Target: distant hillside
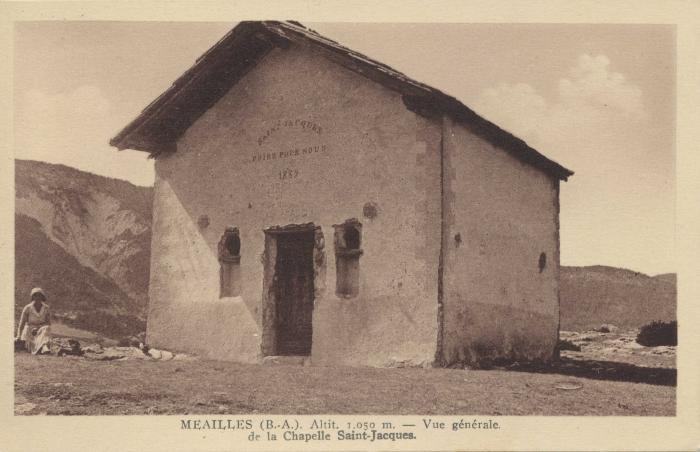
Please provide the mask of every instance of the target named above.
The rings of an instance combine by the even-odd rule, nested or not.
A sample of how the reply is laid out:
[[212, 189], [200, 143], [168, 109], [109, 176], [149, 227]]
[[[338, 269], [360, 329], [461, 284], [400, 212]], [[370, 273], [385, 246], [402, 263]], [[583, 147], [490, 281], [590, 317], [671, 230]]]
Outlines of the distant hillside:
[[561, 329], [566, 330], [583, 330], [599, 326], [604, 323], [611, 323], [619, 327], [636, 328], [655, 320], [676, 320], [676, 274], [666, 274], [653, 277], [629, 270], [603, 266], [591, 266], [589, 267], [562, 267], [560, 291], [561, 303]]
[[49, 301], [55, 312], [75, 325], [105, 334], [119, 334], [142, 331], [144, 326], [149, 275], [151, 210], [152, 188], [135, 186], [127, 182], [95, 175], [64, 166], [32, 161], [16, 160], [15, 170], [16, 196], [15, 218], [16, 224], [16, 272], [15, 305], [20, 307], [27, 303], [28, 294], [32, 286], [42, 286], [49, 294]]
[[135, 314], [143, 309], [113, 282], [90, 268], [82, 266], [77, 259], [49, 239], [42, 230], [39, 222], [34, 219], [18, 213], [15, 218], [16, 241], [15, 308], [16, 318], [27, 303], [30, 288], [37, 286], [44, 288], [49, 297], [48, 303], [60, 321], [81, 328], [102, 333], [109, 337], [117, 337], [144, 330], [146, 323]]

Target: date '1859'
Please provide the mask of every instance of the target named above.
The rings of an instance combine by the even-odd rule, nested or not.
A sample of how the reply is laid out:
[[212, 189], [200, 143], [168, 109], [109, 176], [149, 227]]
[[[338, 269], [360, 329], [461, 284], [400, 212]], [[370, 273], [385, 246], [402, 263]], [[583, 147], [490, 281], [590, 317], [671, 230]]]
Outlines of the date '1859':
[[287, 180], [296, 179], [299, 175], [299, 171], [300, 170], [296, 169], [287, 168], [287, 169], [280, 170], [278, 173], [278, 178], [281, 180]]

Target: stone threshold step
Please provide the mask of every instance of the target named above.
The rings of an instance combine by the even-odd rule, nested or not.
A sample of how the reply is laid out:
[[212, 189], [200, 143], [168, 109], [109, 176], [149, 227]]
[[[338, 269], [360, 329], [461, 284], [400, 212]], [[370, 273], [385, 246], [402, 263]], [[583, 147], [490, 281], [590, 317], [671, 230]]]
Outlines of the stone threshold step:
[[310, 365], [310, 356], [284, 356], [280, 355], [278, 356], [267, 356], [262, 358], [262, 365], [289, 365], [306, 366]]

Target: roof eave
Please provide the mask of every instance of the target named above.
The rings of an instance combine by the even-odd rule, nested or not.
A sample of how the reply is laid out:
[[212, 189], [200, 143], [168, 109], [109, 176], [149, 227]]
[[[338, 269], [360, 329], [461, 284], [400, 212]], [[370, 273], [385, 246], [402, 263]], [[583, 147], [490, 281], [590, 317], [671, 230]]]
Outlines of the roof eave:
[[[269, 34], [259, 21], [243, 21], [227, 33], [215, 44], [197, 59], [195, 64], [173, 82], [170, 87], [150, 103], [116, 135], [108, 143], [119, 150], [130, 149], [147, 152], [154, 156], [162, 152], [168, 152], [173, 149], [177, 137], [173, 136], [163, 140], [150, 140], [140, 132], [147, 126], [157, 121], [159, 115], [185, 88], [198, 79], [200, 72], [211, 65], [213, 60], [228, 47], [232, 47], [230, 41], [234, 41], [235, 35], [239, 37], [247, 37], [261, 31]], [[284, 44], [278, 40], [269, 42], [273, 45], [283, 46]]]
[[[196, 61], [194, 65], [174, 82], [167, 90], [147, 106], [144, 110], [109, 142], [118, 149], [134, 149], [150, 153], [152, 157], [175, 150], [175, 141], [183, 131], [174, 126], [169, 130], [162, 131], [157, 127], [159, 137], [150, 137], [147, 128], [157, 126], [168, 106], [184, 91], [216, 64], [215, 59], [245, 40], [253, 38], [269, 44], [269, 48], [278, 47], [288, 48], [290, 42], [308, 42], [321, 48], [347, 68], [372, 79], [401, 93], [407, 106], [419, 114], [435, 114], [436, 110], [471, 125], [489, 140], [520, 160], [524, 161], [565, 182], [574, 172], [549, 159], [518, 138], [482, 117], [458, 100], [434, 88], [416, 81], [385, 65], [345, 47], [298, 24], [274, 21], [252, 22], [239, 23]], [[260, 56], [254, 54], [254, 59], [243, 61], [243, 71], [256, 64]]]

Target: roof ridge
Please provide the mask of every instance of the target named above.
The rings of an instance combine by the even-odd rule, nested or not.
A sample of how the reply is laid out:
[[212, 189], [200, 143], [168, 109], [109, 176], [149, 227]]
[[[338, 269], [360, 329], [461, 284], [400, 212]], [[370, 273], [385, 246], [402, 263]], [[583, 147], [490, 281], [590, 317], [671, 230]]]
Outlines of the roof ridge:
[[[517, 158], [534, 166], [559, 179], [565, 180], [574, 173], [535, 150], [524, 141], [478, 114], [458, 99], [422, 82], [416, 80], [389, 66], [326, 37], [294, 20], [281, 21], [244, 21], [239, 23], [196, 60], [194, 65], [186, 71], [163, 93], [142, 110], [140, 115], [132, 121], [109, 142], [119, 149], [133, 148], [148, 151], [154, 156], [163, 151], [163, 147], [174, 149], [174, 140], [222, 95], [228, 82], [228, 88], [234, 84], [268, 52], [278, 46], [284, 47], [290, 42], [310, 43], [333, 53], [325, 56], [354, 71], [402, 94], [405, 104], [419, 114], [441, 112], [459, 120], [473, 124], [486, 138]], [[189, 96], [189, 104], [179, 98]]]

